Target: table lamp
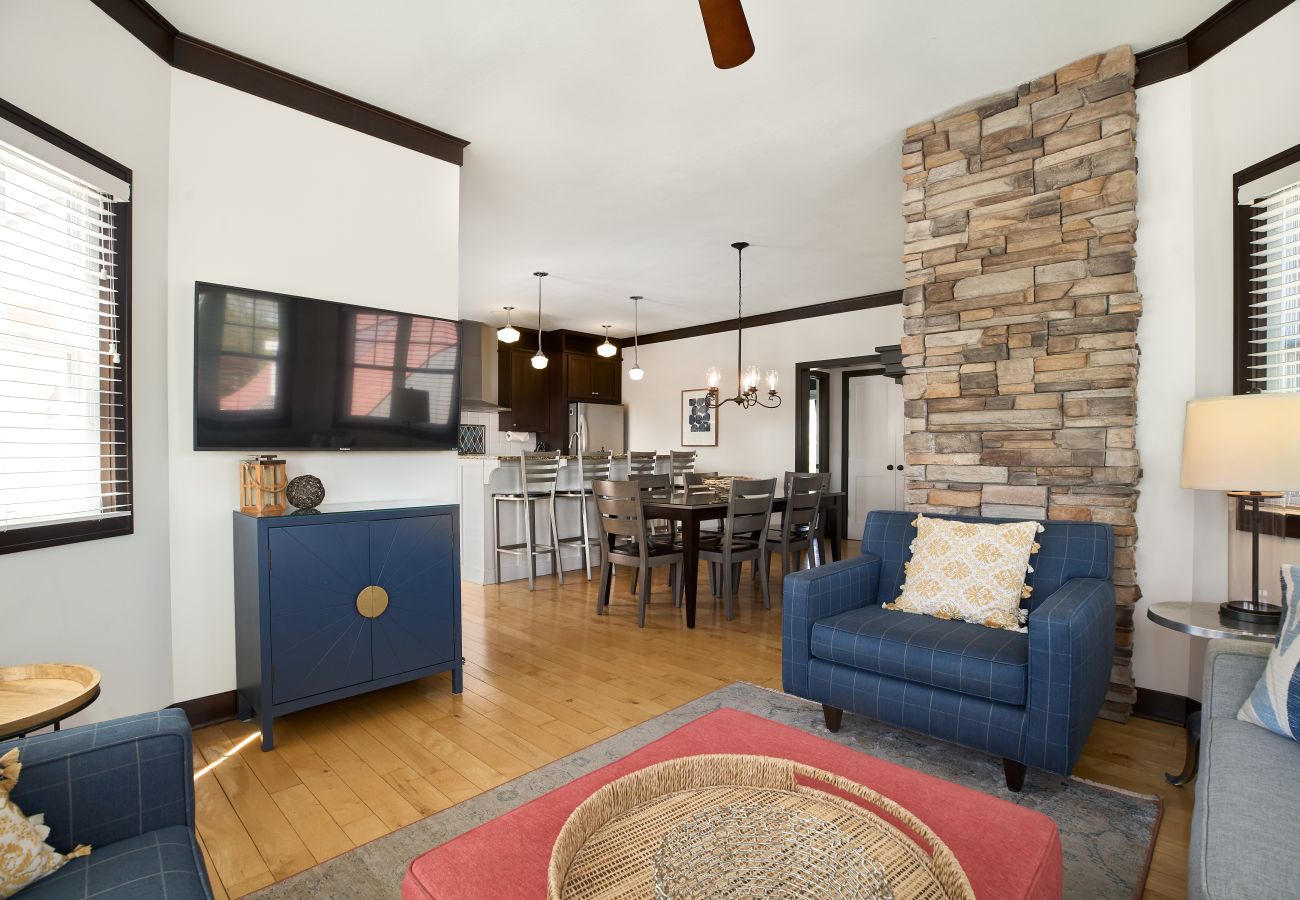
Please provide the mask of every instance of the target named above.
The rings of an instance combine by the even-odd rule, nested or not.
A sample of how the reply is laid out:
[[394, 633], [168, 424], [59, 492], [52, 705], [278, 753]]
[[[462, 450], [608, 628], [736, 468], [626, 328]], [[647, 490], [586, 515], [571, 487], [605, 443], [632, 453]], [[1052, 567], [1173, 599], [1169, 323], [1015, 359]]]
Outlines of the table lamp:
[[1219, 606], [1222, 617], [1244, 621], [1277, 622], [1282, 608], [1261, 596], [1260, 569], [1260, 501], [1281, 496], [1283, 491], [1300, 489], [1300, 393], [1272, 393], [1198, 399], [1187, 403], [1182, 460], [1181, 487], [1228, 492], [1230, 499], [1229, 547], [1238, 525], [1240, 504], [1245, 501], [1251, 536], [1251, 575], [1249, 599], [1230, 599]]

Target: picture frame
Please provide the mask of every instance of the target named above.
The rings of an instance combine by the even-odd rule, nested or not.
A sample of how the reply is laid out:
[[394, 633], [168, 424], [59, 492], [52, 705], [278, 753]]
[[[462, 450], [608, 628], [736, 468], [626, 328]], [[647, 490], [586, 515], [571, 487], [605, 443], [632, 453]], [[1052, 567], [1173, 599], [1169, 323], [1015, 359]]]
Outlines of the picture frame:
[[718, 408], [708, 408], [709, 391], [705, 389], [689, 389], [681, 391], [681, 447], [718, 447]]

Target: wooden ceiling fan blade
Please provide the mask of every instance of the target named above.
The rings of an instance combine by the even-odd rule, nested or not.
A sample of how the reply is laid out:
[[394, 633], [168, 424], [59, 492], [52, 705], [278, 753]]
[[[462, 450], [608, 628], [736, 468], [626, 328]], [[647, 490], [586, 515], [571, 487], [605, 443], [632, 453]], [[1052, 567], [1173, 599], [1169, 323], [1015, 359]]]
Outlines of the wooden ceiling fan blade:
[[726, 69], [738, 66], [752, 57], [756, 50], [740, 0], [699, 0], [700, 7], [712, 56], [716, 67]]

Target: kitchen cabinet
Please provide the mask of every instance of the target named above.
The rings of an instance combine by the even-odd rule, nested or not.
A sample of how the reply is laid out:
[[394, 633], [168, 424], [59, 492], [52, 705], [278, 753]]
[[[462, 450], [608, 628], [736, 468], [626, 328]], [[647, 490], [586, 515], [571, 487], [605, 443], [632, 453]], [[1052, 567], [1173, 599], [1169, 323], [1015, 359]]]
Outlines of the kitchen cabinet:
[[621, 402], [621, 364], [617, 357], [609, 358], [578, 353], [566, 352], [564, 356], [565, 388], [566, 399], [575, 402], [605, 403], [616, 404]]
[[546, 369], [539, 370], [532, 367], [531, 360], [536, 351], [502, 347], [498, 354], [499, 369], [498, 398], [501, 405], [509, 408], [509, 412], [500, 413], [499, 426], [503, 431], [525, 431], [545, 433], [551, 431], [555, 396], [552, 389], [554, 360]]
[[273, 719], [291, 712], [448, 670], [452, 671], [452, 692], [461, 692], [460, 573], [458, 506], [377, 507], [360, 509], [342, 505], [310, 511], [313, 515], [252, 516], [234, 512], [234, 558], [236, 669], [240, 719], [258, 715], [264, 751], [273, 748]]

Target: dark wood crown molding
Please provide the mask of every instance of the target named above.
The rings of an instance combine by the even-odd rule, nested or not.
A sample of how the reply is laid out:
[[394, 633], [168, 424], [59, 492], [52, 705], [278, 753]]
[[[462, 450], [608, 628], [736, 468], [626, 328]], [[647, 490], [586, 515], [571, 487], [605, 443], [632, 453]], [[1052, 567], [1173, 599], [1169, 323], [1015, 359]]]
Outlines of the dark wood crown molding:
[[1141, 88], [1191, 71], [1291, 4], [1292, 0], [1232, 0], [1183, 37], [1136, 54], [1137, 68], [1135, 86]]
[[[896, 290], [869, 295], [819, 303], [761, 314], [746, 316], [739, 320], [740, 326], [747, 329], [793, 321], [898, 304], [902, 303], [902, 290]], [[646, 334], [639, 336], [639, 344], [650, 344], [734, 331], [739, 323], [736, 318]], [[633, 343], [631, 338], [623, 338], [620, 342], [623, 347], [629, 347]]]
[[432, 157], [458, 165], [463, 165], [463, 153], [468, 141], [188, 35], [181, 32], [144, 0], [91, 0], [94, 4], [171, 66], [189, 73]]

